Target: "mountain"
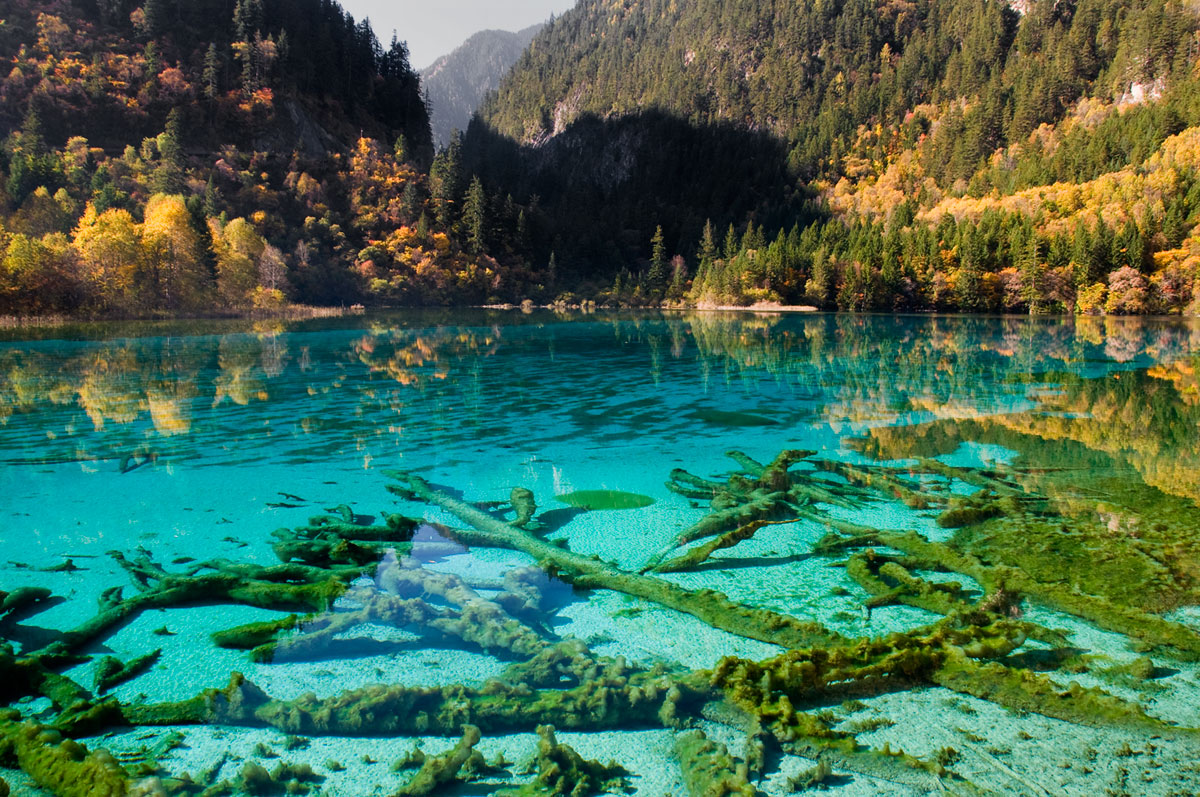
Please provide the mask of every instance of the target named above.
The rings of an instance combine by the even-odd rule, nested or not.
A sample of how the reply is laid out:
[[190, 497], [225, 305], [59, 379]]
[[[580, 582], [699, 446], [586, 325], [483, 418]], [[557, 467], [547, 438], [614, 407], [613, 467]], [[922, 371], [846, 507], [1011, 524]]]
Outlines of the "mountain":
[[[1170, 144], [1170, 168], [1159, 149], [1200, 121], [1200, 77], [1196, 70], [1197, 8], [1179, 0], [801, 0], [583, 0], [540, 32], [478, 114], [466, 138], [466, 161], [490, 191], [535, 204], [552, 238], [540, 241], [543, 258], [553, 249], [569, 274], [611, 280], [622, 264], [645, 263], [659, 225], [669, 250], [689, 259], [692, 277], [716, 260], [742, 265], [699, 292], [741, 299], [759, 295], [859, 309], [1022, 309], [1095, 307], [1108, 307], [1109, 275], [1131, 267], [1150, 297], [1159, 255], [1180, 248], [1196, 220], [1187, 142]], [[1123, 172], [1165, 171], [1178, 190], [1163, 195], [1150, 185], [1137, 200], [1121, 196], [1106, 180]], [[1025, 193], [1061, 182], [1076, 184], [1092, 203], [1087, 209], [1037, 200]], [[1081, 224], [1089, 251], [1069, 255]], [[1178, 308], [1178, 286], [1163, 288], [1162, 300]], [[1162, 255], [1162, 263], [1182, 263], [1187, 258]], [[1116, 308], [1154, 305], [1116, 301]]]
[[514, 33], [500, 30], [487, 30], [476, 33], [451, 53], [440, 58], [420, 73], [430, 111], [434, 141], [438, 147], [446, 146], [453, 130], [465, 131], [472, 115], [485, 95], [497, 87], [501, 79], [543, 26], [538, 24]]

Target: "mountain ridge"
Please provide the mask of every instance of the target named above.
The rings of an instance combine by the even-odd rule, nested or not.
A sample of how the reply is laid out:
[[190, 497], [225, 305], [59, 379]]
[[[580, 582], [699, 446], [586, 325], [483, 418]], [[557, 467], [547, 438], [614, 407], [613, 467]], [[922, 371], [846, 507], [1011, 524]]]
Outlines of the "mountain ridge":
[[435, 143], [439, 147], [446, 146], [453, 130], [465, 131], [471, 117], [487, 93], [495, 89], [504, 75], [544, 25], [539, 23], [515, 32], [494, 29], [480, 31], [472, 35], [461, 45], [420, 71]]

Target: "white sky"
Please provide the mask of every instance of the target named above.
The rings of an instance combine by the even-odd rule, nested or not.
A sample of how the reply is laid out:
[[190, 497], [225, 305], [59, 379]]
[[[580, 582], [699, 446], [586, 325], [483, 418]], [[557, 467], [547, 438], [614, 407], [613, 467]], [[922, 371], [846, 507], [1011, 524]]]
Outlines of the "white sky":
[[488, 29], [516, 31], [562, 13], [574, 5], [574, 0], [340, 0], [342, 6], [359, 21], [368, 16], [378, 38], [385, 48], [390, 44], [393, 30], [409, 45], [412, 67], [423, 69], [441, 56], [449, 53], [475, 32]]

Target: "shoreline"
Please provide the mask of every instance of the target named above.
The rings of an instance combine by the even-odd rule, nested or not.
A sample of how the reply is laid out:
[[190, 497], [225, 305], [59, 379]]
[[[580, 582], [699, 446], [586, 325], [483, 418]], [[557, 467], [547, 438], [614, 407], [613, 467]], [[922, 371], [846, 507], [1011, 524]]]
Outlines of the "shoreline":
[[293, 305], [274, 311], [217, 311], [172, 315], [124, 316], [74, 316], [58, 314], [39, 316], [0, 315], [0, 332], [28, 329], [60, 328], [75, 325], [184, 322], [191, 321], [301, 321], [340, 318], [367, 314], [406, 311], [427, 311], [482, 310], [516, 312], [530, 314], [536, 311], [570, 312], [588, 315], [600, 312], [718, 313], [745, 313], [761, 315], [792, 315], [817, 314], [874, 316], [965, 317], [1001, 317], [1031, 319], [1101, 319], [1182, 320], [1197, 317], [1177, 314], [1118, 315], [1114, 314], [1040, 314], [905, 312], [881, 313], [826, 310], [810, 305], [789, 305], [762, 301], [748, 306], [707, 304], [660, 307], [598, 305], [590, 301], [568, 304], [536, 304], [527, 301], [519, 304], [505, 303], [479, 305], [351, 306], [328, 307]]
[[229, 310], [172, 315], [124, 316], [74, 316], [58, 314], [42, 316], [22, 316], [0, 315], [0, 330], [10, 330], [28, 328], [65, 326], [75, 324], [86, 324], [187, 321], [191, 320], [206, 321], [237, 320], [260, 321], [280, 320], [284, 321], [332, 318], [363, 314], [367, 309], [362, 305], [323, 307], [307, 305], [290, 305], [278, 310], [270, 311], [257, 310], [247, 311]]

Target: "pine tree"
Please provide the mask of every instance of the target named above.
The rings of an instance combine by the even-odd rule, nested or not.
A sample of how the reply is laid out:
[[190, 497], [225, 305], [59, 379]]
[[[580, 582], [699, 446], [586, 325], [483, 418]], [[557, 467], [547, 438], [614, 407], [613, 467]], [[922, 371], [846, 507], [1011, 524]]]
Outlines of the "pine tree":
[[1019, 254], [1017, 265], [1021, 280], [1021, 297], [1028, 308], [1029, 313], [1035, 315], [1041, 313], [1046, 302], [1045, 289], [1045, 265], [1041, 260], [1038, 242], [1035, 236], [1031, 234]]
[[160, 163], [154, 171], [152, 185], [155, 193], [168, 194], [181, 194], [184, 189], [184, 169], [185, 163], [181, 141], [182, 129], [181, 115], [178, 108], [173, 108], [168, 116], [164, 131], [155, 140], [160, 159]]
[[667, 267], [662, 226], [658, 225], [651, 241], [652, 252], [649, 270], [647, 277], [647, 286], [649, 291], [656, 294], [662, 291], [666, 287], [667, 273]]
[[169, 112], [163, 133], [158, 138], [158, 148], [164, 162], [178, 169], [182, 169], [184, 165], [183, 149], [181, 141], [182, 135], [182, 116], [179, 108], [175, 107]]
[[167, 15], [165, 7], [165, 0], [145, 0], [143, 7], [144, 20], [143, 24], [146, 35], [150, 37], [157, 37], [167, 30]]
[[221, 63], [216, 43], [210, 43], [205, 56], [202, 77], [205, 98], [211, 102], [215, 100], [219, 93], [219, 88]]
[[462, 175], [461, 135], [455, 132], [448, 146], [435, 157], [430, 172], [431, 195], [434, 201], [434, 210], [438, 224], [443, 228], [448, 229], [452, 226], [456, 218], [455, 210], [461, 196], [463, 173]]
[[486, 247], [486, 233], [488, 226], [487, 199], [481, 180], [476, 176], [470, 184], [464, 201], [462, 221], [466, 244], [465, 248], [471, 255], [480, 255], [485, 253]]
[[961, 264], [955, 286], [956, 299], [960, 310], [967, 312], [974, 312], [984, 309], [982, 286], [983, 236], [974, 225], [967, 229], [962, 241]]
[[726, 261], [731, 261], [736, 258], [739, 250], [739, 243], [736, 231], [734, 226], [731, 222], [727, 231], [724, 244], [723, 256]]
[[717, 249], [715, 241], [715, 233], [711, 219], [707, 220], [702, 234], [700, 246], [697, 255], [699, 269], [706, 271], [709, 266], [716, 260], [717, 254]]

